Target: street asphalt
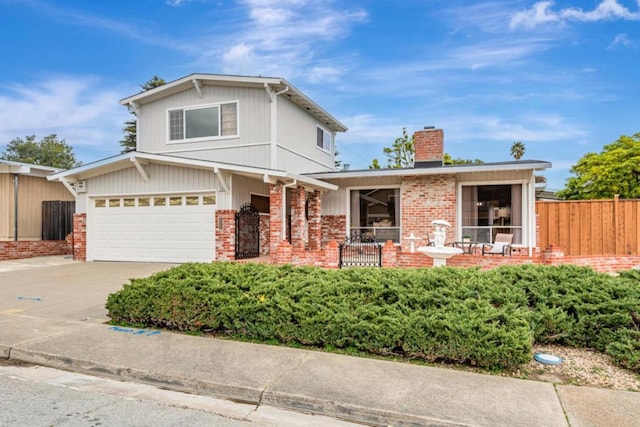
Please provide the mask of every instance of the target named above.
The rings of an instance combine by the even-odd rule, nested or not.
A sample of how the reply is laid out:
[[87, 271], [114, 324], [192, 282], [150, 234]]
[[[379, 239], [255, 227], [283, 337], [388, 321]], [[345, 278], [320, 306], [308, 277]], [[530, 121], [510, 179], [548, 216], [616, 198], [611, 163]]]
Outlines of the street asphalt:
[[265, 405], [380, 426], [637, 426], [640, 419], [640, 393], [554, 384], [319, 352], [190, 336], [162, 331], [115, 327], [105, 324], [107, 319], [104, 305], [107, 295], [120, 289], [130, 278], [141, 277], [169, 268], [169, 264], [118, 263], [79, 263], [64, 257], [47, 257], [24, 261], [0, 261], [0, 357], [88, 374], [144, 383], [167, 389], [211, 396], [259, 406]]

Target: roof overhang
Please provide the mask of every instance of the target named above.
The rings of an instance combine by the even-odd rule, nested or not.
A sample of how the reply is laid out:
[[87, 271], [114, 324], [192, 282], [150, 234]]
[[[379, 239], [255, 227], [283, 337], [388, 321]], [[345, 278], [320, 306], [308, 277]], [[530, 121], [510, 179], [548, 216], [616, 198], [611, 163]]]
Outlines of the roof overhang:
[[552, 167], [551, 162], [539, 161], [520, 161], [516, 162], [492, 163], [477, 164], [449, 165], [436, 167], [420, 168], [411, 168], [395, 169], [391, 168], [329, 172], [306, 174], [305, 176], [312, 177], [318, 179], [339, 179], [360, 178], [383, 177], [421, 176], [432, 175], [452, 175], [464, 173], [500, 171], [529, 170], [534, 171], [543, 170]]
[[296, 88], [292, 84], [281, 78], [267, 77], [236, 76], [230, 75], [201, 74], [192, 74], [149, 90], [121, 99], [120, 104], [128, 106], [132, 111], [137, 111], [139, 106], [187, 90], [196, 90], [200, 95], [202, 86], [210, 85], [243, 87], [264, 88], [272, 89], [276, 93], [280, 93], [321, 121], [334, 132], [345, 132], [347, 127]]
[[58, 172], [62, 169], [52, 167], [36, 165], [18, 162], [9, 161], [5, 160], [0, 160], [0, 173], [17, 174], [38, 177], [46, 177], [56, 172]]
[[71, 183], [114, 172], [132, 167], [136, 167], [140, 171], [142, 165], [153, 163], [174, 166], [210, 170], [219, 175], [222, 171], [274, 183], [293, 184], [307, 188], [322, 190], [337, 190], [338, 186], [311, 177], [294, 174], [283, 171], [259, 168], [202, 160], [184, 158], [180, 157], [131, 151], [126, 153], [48, 176], [48, 180]]

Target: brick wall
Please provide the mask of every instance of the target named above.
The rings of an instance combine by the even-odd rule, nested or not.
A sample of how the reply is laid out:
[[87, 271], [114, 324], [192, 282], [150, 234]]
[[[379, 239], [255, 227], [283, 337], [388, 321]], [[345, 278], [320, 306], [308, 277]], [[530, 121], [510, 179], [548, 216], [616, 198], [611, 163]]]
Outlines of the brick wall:
[[46, 241], [12, 241], [0, 242], [0, 260], [8, 260], [29, 258], [42, 256], [61, 255], [71, 254], [71, 253], [66, 240], [55, 241], [50, 240]]
[[294, 250], [299, 251], [304, 250], [306, 240], [307, 226], [305, 218], [305, 209], [306, 193], [305, 189], [301, 187], [297, 187], [291, 191], [291, 229], [290, 233], [291, 237], [291, 244]]
[[86, 261], [86, 213], [75, 213], [73, 216], [73, 259], [79, 261]]
[[434, 230], [431, 221], [438, 219], [443, 219], [449, 222], [452, 226], [447, 237], [449, 241], [453, 240], [452, 230], [455, 230], [455, 212], [456, 184], [454, 176], [444, 175], [436, 175], [432, 176], [412, 177], [403, 178], [401, 190], [402, 216], [401, 220], [402, 230], [403, 251], [409, 251], [409, 237], [412, 233], [417, 237], [425, 238]]
[[260, 237], [260, 256], [265, 256], [269, 255], [269, 250], [270, 246], [269, 242], [270, 224], [270, 216], [266, 214], [260, 214], [260, 223], [259, 227]]
[[217, 210], [215, 214], [216, 228], [216, 237], [215, 241], [216, 251], [216, 260], [235, 260], [235, 220], [236, 210]]
[[317, 190], [309, 195], [308, 224], [308, 244], [309, 250], [321, 250], [322, 234], [321, 214], [322, 204], [321, 192]]
[[346, 237], [346, 228], [347, 226], [346, 215], [325, 215], [321, 217], [321, 231], [322, 235], [321, 242], [322, 247], [325, 247], [330, 241], [334, 240], [338, 242], [343, 242]]
[[283, 229], [283, 193], [284, 189], [282, 185], [276, 184], [270, 184], [270, 219], [269, 240], [270, 244], [269, 253], [272, 255], [276, 253], [278, 245], [284, 238], [282, 231]]

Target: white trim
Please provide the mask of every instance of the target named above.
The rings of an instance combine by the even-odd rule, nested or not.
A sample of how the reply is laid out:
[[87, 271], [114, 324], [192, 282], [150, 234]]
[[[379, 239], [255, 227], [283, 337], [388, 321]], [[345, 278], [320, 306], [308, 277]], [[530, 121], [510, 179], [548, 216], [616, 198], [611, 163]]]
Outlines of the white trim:
[[[239, 99], [227, 101], [189, 106], [182, 107], [178, 106], [165, 109], [166, 127], [166, 145], [178, 144], [193, 143], [207, 141], [213, 141], [240, 138], [240, 116]], [[216, 107], [218, 108], [218, 129], [219, 135], [215, 136], [208, 136], [196, 138], [185, 138], [187, 125], [185, 115], [186, 110], [187, 111], [204, 109]], [[236, 104], [236, 133], [232, 135], [222, 135], [222, 110], [221, 106], [228, 104]], [[170, 117], [170, 112], [180, 110], [183, 112], [183, 139], [171, 140]]]
[[149, 182], [149, 177], [147, 173], [144, 169], [141, 163], [142, 162], [139, 162], [137, 158], [134, 157], [130, 159], [131, 161], [135, 166], [138, 171], [145, 182]]
[[88, 196], [89, 200], [96, 198], [106, 198], [129, 197], [155, 196], [168, 195], [166, 196], [183, 194], [186, 195], [205, 194], [216, 193], [216, 206], [217, 204], [218, 194], [218, 190], [214, 188], [211, 189], [187, 190], [159, 191], [151, 192], [138, 192], [116, 193], [103, 193], [89, 194]]
[[402, 231], [403, 227], [402, 220], [402, 184], [383, 184], [381, 185], [365, 185], [349, 186], [345, 187], [346, 195], [346, 225], [345, 236], [350, 236], [351, 202], [351, 194], [350, 194], [352, 190], [375, 189], [398, 189], [400, 198], [400, 226], [398, 227], [399, 231], [399, 242], [395, 243], [395, 245], [402, 245]]
[[[334, 137], [333, 132], [328, 131], [326, 128], [316, 123], [316, 133], [315, 144], [316, 148], [330, 155], [332, 150]], [[321, 147], [317, 145], [317, 130], [318, 128], [322, 130], [323, 132], [323, 146]], [[324, 142], [325, 134], [329, 134], [329, 148], [327, 149], [324, 148]]]
[[[331, 169], [333, 169], [333, 165], [329, 166], [317, 160], [303, 154], [299, 152], [293, 150], [285, 146], [279, 145], [281, 144], [276, 144], [278, 148], [280, 148], [291, 153], [310, 161], [320, 166], [327, 167]], [[318, 147], [316, 147], [318, 150], [325, 154], [329, 154], [330, 155], [331, 154], [323, 150]], [[304, 174], [307, 175], [316, 175], [314, 174]]]
[[451, 175], [464, 173], [479, 172], [511, 171], [520, 170], [543, 170], [552, 166], [550, 162], [535, 161], [533, 162], [521, 161], [516, 164], [515, 162], [503, 163], [490, 163], [475, 165], [448, 165], [439, 167], [417, 168], [410, 168], [398, 169], [392, 168], [342, 171], [338, 172], [328, 172], [310, 173], [305, 175], [319, 179], [330, 179], [363, 178], [376, 177], [399, 176]]
[[181, 153], [186, 152], [210, 151], [239, 148], [244, 148], [249, 147], [270, 145], [270, 142], [260, 142], [258, 143], [248, 143], [237, 145], [228, 146], [212, 147], [188, 148], [171, 150], [155, 151], [154, 150], [154, 154]]
[[[523, 232], [522, 234], [523, 240], [522, 244], [529, 247], [529, 252], [531, 252], [531, 247], [535, 242], [535, 238], [531, 241], [531, 228], [535, 229], [535, 208], [533, 208], [534, 212], [534, 220], [531, 224], [531, 213], [528, 207], [531, 202], [531, 192], [529, 188], [529, 181], [522, 179], [517, 179], [513, 180], [470, 181], [457, 182], [456, 207], [456, 224], [455, 237], [456, 241], [461, 240], [462, 230], [462, 186], [482, 186], [505, 185], [522, 185], [522, 198], [521, 203], [522, 215], [521, 219], [523, 223], [521, 227]], [[535, 204], [535, 192], [533, 195]]]
[[[288, 88], [287, 95], [291, 100], [301, 108], [305, 109], [322, 122], [329, 122], [326, 124], [336, 131], [345, 132], [348, 128], [313, 101], [284, 79], [280, 78], [256, 77], [195, 73], [146, 91], [144, 91], [120, 100], [121, 105], [126, 105], [131, 102], [138, 102], [140, 105], [165, 96], [164, 93], [169, 94], [192, 88], [192, 79], [198, 79], [202, 85], [208, 83], [229, 86], [229, 85], [241, 87], [245, 86], [254, 87], [264, 87], [265, 84]], [[283, 92], [279, 91], [276, 95]]]

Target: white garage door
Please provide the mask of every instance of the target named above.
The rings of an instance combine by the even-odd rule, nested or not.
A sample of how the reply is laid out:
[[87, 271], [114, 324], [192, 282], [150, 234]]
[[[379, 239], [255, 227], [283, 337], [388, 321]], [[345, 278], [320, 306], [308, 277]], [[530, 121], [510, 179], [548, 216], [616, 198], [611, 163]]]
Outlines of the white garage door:
[[87, 227], [87, 256], [88, 260], [105, 261], [187, 262], [212, 262], [215, 256], [215, 194], [195, 195], [145, 196], [92, 198]]

